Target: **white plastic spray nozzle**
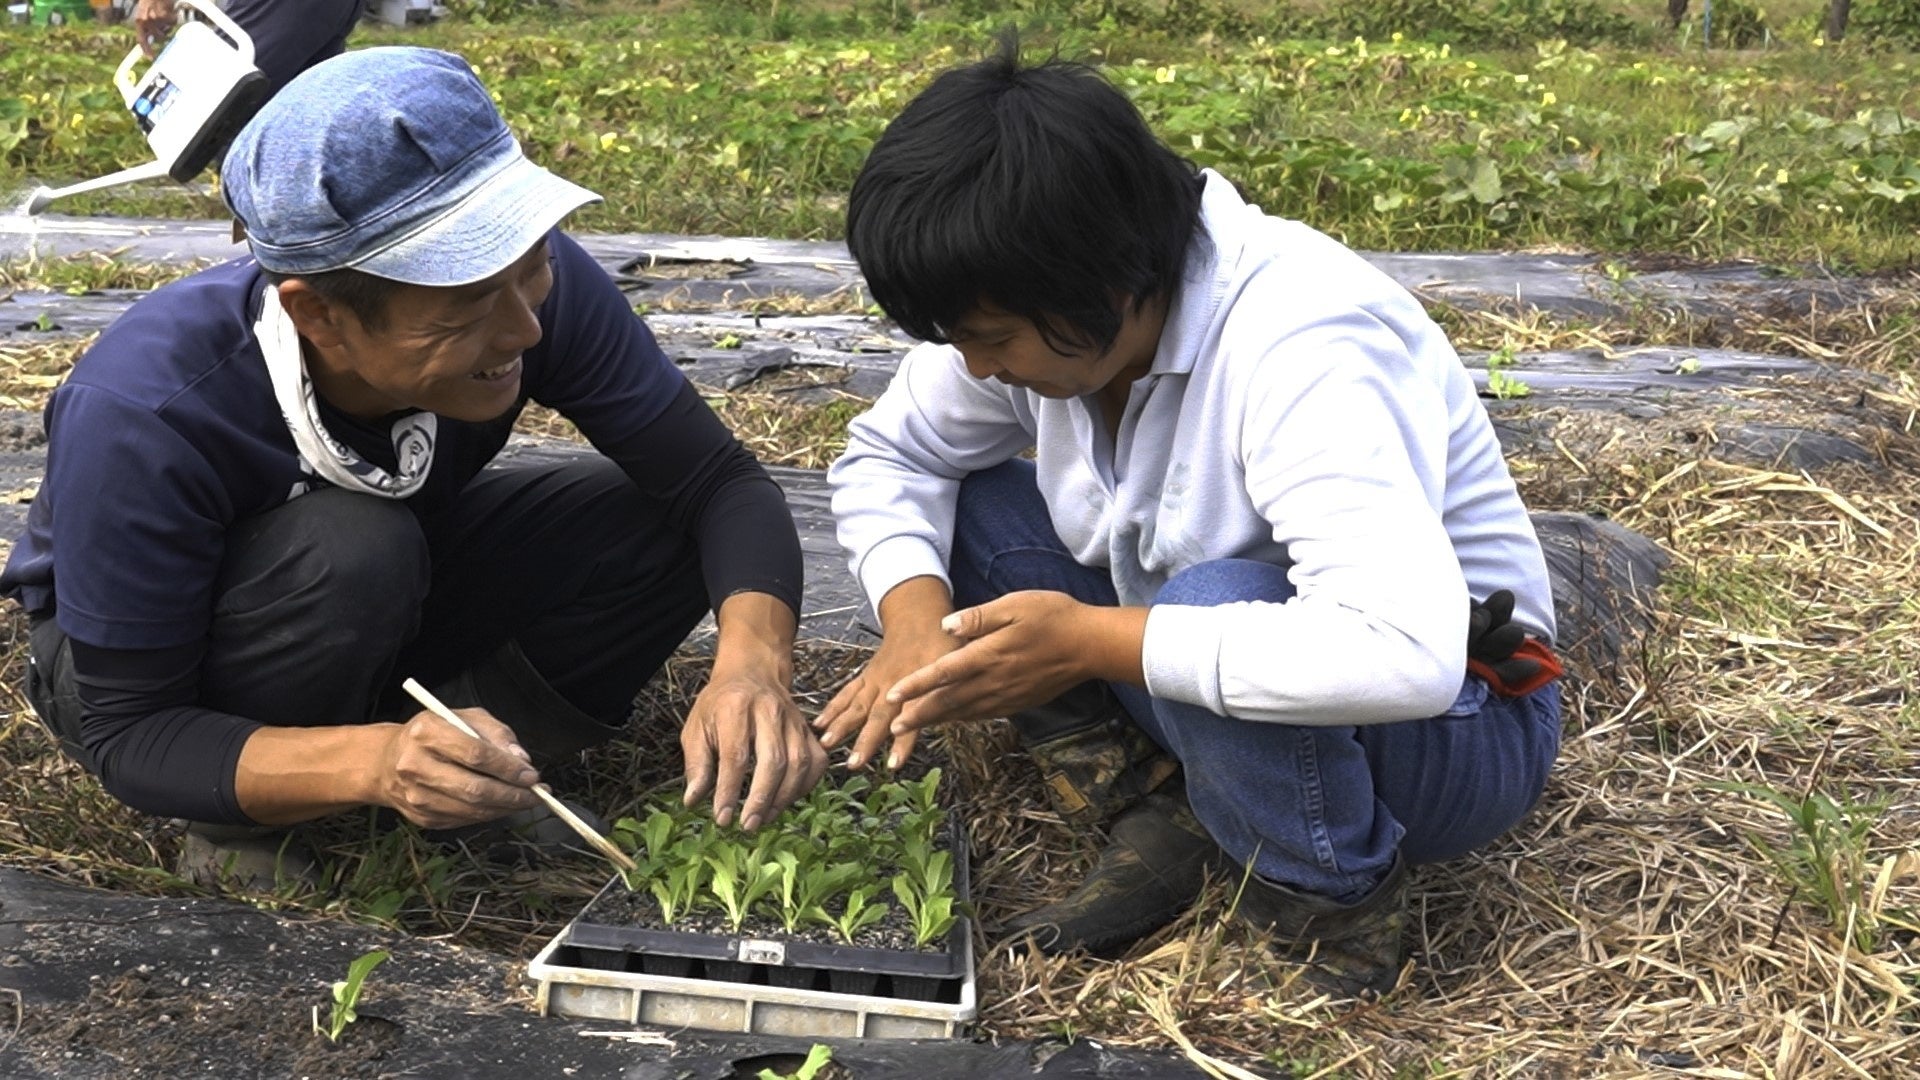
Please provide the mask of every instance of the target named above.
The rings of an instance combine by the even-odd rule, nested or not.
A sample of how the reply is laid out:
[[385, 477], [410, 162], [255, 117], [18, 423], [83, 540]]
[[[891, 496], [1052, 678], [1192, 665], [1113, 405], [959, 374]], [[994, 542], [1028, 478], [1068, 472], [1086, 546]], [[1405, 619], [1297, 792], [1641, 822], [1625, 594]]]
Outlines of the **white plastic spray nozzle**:
[[31, 216], [40, 214], [55, 200], [104, 189], [122, 184], [168, 176], [166, 163], [155, 161], [136, 166], [102, 177], [55, 189], [43, 186], [34, 191], [26, 206], [26, 213]]

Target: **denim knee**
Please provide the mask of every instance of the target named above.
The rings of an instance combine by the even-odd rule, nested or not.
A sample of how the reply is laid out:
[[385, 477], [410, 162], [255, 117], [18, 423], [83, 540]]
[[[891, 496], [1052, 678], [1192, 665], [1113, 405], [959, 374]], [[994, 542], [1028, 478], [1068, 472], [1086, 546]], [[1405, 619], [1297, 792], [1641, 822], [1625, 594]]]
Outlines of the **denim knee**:
[[956, 500], [954, 544], [956, 548], [979, 553], [1006, 541], [1008, 523], [1037, 517], [1041, 521], [1050, 521], [1050, 516], [1038, 489], [1036, 469], [1032, 462], [1016, 458], [990, 468], [969, 474], [962, 479]]
[[1294, 597], [1296, 592], [1283, 567], [1254, 560], [1229, 558], [1197, 563], [1173, 574], [1152, 601], [1153, 605], [1208, 607], [1241, 601], [1283, 602]]

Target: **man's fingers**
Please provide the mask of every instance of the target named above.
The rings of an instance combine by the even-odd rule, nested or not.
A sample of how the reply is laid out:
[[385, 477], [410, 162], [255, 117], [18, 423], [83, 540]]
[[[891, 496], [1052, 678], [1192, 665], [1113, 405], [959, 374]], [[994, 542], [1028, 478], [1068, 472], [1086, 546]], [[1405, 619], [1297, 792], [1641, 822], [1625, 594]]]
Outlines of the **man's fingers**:
[[511, 727], [494, 717], [488, 710], [479, 707], [454, 710], [484, 741], [503, 750], [524, 762], [530, 762], [530, 756], [519, 743]]
[[750, 785], [742, 810], [741, 827], [749, 831], [755, 830], [771, 816], [770, 809], [774, 804], [789, 765], [778, 700], [768, 697], [759, 697], [749, 704], [754, 761]]
[[718, 761], [715, 785], [713, 792], [714, 821], [724, 827], [733, 823], [740, 799], [752, 750], [751, 718], [735, 708], [712, 720]]
[[459, 715], [483, 737], [476, 738], [456, 728], [437, 715], [423, 711], [415, 716], [408, 736], [428, 755], [459, 771], [493, 778], [507, 784], [530, 787], [540, 779], [524, 752], [512, 740], [511, 731], [481, 710], [463, 710]]
[[796, 722], [782, 722], [781, 727], [787, 747], [787, 768], [770, 814], [777, 815], [811, 790], [825, 770], [826, 752], [804, 724]]
[[709, 737], [705, 725], [690, 721], [683, 729], [681, 737], [686, 783], [682, 804], [691, 808], [709, 796], [714, 786], [716, 748]]

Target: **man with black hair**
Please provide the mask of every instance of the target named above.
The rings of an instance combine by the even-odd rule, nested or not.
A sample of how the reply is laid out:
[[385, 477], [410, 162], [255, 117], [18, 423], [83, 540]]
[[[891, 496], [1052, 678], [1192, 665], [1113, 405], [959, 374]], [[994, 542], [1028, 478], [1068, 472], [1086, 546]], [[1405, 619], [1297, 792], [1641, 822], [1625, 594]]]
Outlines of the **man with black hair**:
[[881, 649], [816, 722], [828, 746], [850, 741], [852, 762], [904, 758], [922, 728], [945, 722], [1008, 716], [1040, 767], [1055, 808], [1071, 822], [1108, 822], [1110, 843], [1088, 880], [1066, 898], [1014, 921], [1043, 951], [1115, 949], [1163, 925], [1196, 898], [1210, 869], [1244, 881], [1235, 911], [1328, 986], [1350, 994], [1390, 989], [1399, 977], [1407, 866], [1462, 855], [1510, 830], [1537, 800], [1558, 747], [1560, 706], [1546, 562], [1469, 375], [1415, 299], [1348, 249], [1305, 225], [1264, 215], [1219, 175], [1192, 167], [1153, 136], [1128, 100], [1090, 68], [1058, 61], [1022, 68], [1011, 44], [995, 58], [944, 74], [906, 108], [876, 144], [850, 195], [848, 241], [881, 307], [919, 339], [885, 395], [852, 425], [848, 449], [830, 472], [839, 535], [886, 631]]
[[[798, 539], [781, 490], [687, 382], [601, 266], [559, 226], [598, 196], [529, 161], [466, 61], [442, 51], [382, 47], [343, 54], [298, 76], [245, 127], [224, 159], [222, 189], [252, 253], [154, 292], [98, 337], [48, 403], [48, 473], [0, 584], [32, 617], [28, 699], [62, 747], [132, 808], [187, 821], [181, 872], [260, 885], [312, 874], [286, 829], [352, 807], [377, 806], [466, 844], [527, 854], [575, 839], [534, 797], [543, 770], [624, 732], [637, 691], [710, 609], [718, 624], [712, 677], [691, 706], [679, 736], [689, 802], [711, 798], [717, 821], [755, 829], [814, 785], [828, 760], [792, 699], [790, 679], [803, 572]], [[594, 446], [537, 460], [498, 460], [529, 401], [565, 415]], [[420, 709], [401, 688], [409, 676], [432, 688], [481, 738]]]

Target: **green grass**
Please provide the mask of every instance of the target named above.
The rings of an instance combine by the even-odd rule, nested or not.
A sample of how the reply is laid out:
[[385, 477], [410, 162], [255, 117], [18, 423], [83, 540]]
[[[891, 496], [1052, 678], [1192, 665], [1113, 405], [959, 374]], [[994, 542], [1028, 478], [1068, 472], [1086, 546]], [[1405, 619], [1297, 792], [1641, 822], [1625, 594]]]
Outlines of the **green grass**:
[[[777, 20], [741, 3], [579, 12], [492, 25], [454, 21], [411, 31], [365, 29], [355, 44], [415, 43], [456, 49], [471, 58], [535, 158], [608, 196], [576, 219], [582, 229], [831, 237], [841, 232], [845, 193], [874, 137], [933, 73], [980, 54], [993, 27], [1016, 20], [1033, 28], [1033, 47], [1100, 63], [1172, 146], [1227, 174], [1270, 211], [1303, 219], [1359, 247], [1375, 249], [1579, 248], [1876, 268], [1920, 260], [1920, 86], [1914, 54], [1794, 44], [1763, 52], [1700, 51], [1670, 42], [1588, 50], [1556, 44], [1479, 53], [1408, 40], [1340, 43], [1153, 32], [1107, 17], [969, 3], [913, 21], [891, 9], [816, 7], [818, 0], [790, 0]], [[88, 28], [56, 32], [6, 27], [0, 43], [0, 190], [101, 173], [141, 159], [144, 149], [107, 82], [126, 32]], [[202, 216], [218, 213], [217, 199], [159, 186], [74, 201], [67, 210]]]

